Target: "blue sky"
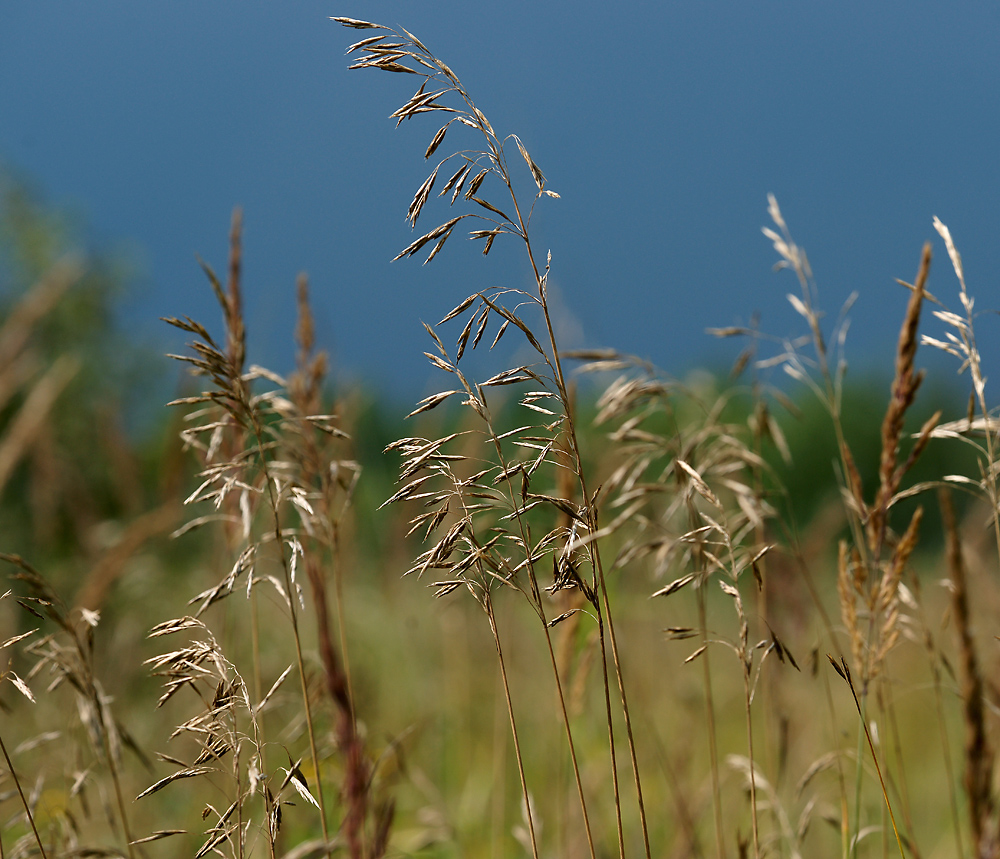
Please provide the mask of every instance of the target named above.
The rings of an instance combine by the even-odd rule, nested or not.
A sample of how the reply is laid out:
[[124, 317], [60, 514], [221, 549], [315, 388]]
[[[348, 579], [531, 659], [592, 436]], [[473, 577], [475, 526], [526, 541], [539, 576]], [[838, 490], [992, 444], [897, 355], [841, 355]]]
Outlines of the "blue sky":
[[[419, 320], [434, 322], [469, 293], [493, 285], [528, 286], [526, 265], [517, 247], [497, 244], [487, 260], [456, 235], [433, 264], [389, 260], [414, 237], [404, 219], [409, 199], [428, 171], [422, 153], [438, 125], [413, 121], [396, 130], [387, 116], [416, 89], [411, 76], [348, 71], [344, 48], [359, 36], [327, 20], [343, 14], [409, 29], [454, 69], [500, 134], [518, 133], [562, 199], [543, 201], [533, 224], [536, 247], [553, 252], [552, 282], [560, 294], [565, 332], [574, 345], [618, 347], [681, 375], [698, 364], [729, 362], [739, 347], [705, 336], [705, 327], [739, 324], [760, 310], [762, 329], [783, 337], [803, 331], [783, 296], [796, 287], [791, 275], [770, 270], [777, 257], [759, 228], [767, 223], [766, 194], [775, 193], [795, 237], [809, 252], [823, 304], [833, 318], [850, 292], [859, 291], [847, 347], [852, 368], [889, 367], [906, 296], [893, 278], [911, 279], [936, 214], [952, 229], [980, 308], [1000, 306], [995, 274], [1000, 270], [1000, 6], [990, 3], [734, 2], [666, 3], [518, 2], [319, 2], [315, 0], [176, 0], [157, 4], [124, 0], [0, 0], [0, 159], [32, 179], [48, 200], [85, 214], [97, 244], [124, 246], [142, 270], [125, 314], [140, 337], [176, 351], [180, 344], [157, 317], [187, 314], [214, 324], [218, 316], [194, 255], [224, 269], [230, 210], [244, 207], [246, 301], [253, 359], [283, 371], [291, 364], [295, 275], [305, 269], [311, 278], [321, 336], [343, 374], [414, 400], [434, 385], [421, 352], [429, 346]], [[939, 240], [930, 289], [956, 307], [956, 285]], [[431, 202], [417, 227], [451, 216], [441, 201]], [[982, 319], [983, 351], [996, 341], [997, 322]], [[929, 319], [923, 330], [940, 336], [942, 326]]]

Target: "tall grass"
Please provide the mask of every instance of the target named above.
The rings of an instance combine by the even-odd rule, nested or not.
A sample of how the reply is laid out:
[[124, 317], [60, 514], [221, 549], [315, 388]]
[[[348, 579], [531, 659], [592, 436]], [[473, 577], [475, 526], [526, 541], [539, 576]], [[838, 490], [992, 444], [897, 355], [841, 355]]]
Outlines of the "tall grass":
[[[423, 155], [432, 165], [407, 207], [411, 227], [443, 197], [451, 210], [396, 256], [435, 258], [458, 228], [490, 252], [496, 240], [517, 244], [532, 288], [495, 287], [445, 299], [424, 355], [445, 381], [407, 415], [413, 429], [386, 448], [399, 467], [399, 482], [379, 509], [358, 509], [366, 476], [355, 452], [349, 398], [331, 396], [326, 356], [317, 352], [305, 276], [297, 282], [296, 369], [287, 378], [252, 364], [242, 307], [242, 215], [234, 212], [225, 278], [203, 266], [222, 313], [222, 336], [188, 316], [166, 320], [192, 337], [183, 361], [202, 384], [181, 399], [190, 517], [173, 535], [193, 549], [151, 608], [128, 599], [129, 561], [151, 535], [174, 527], [171, 502], [124, 525], [112, 575], [92, 573], [68, 605], [30, 561], [9, 554], [22, 616], [11, 613], [4, 703], [1, 856], [146, 855], [166, 850], [199, 856], [435, 855], [710, 856], [1000, 855], [995, 782], [991, 660], [981, 647], [1000, 551], [995, 427], [975, 332], [977, 316], [951, 234], [934, 220], [959, 283], [960, 314], [931, 294], [931, 244], [924, 247], [904, 305], [885, 410], [866, 424], [880, 451], [874, 470], [863, 468], [845, 416], [846, 312], [827, 329], [812, 269], [772, 196], [766, 236], [798, 285], [788, 299], [803, 320], [804, 336], [786, 341], [768, 338], [756, 323], [713, 333], [749, 339], [728, 380], [675, 379], [621, 351], [568, 352], [557, 337], [548, 287], [553, 258], [538, 255], [531, 228], [533, 209], [558, 197], [518, 136], [499, 134], [452, 69], [408, 31], [337, 17], [364, 36], [348, 48], [352, 68], [389, 71], [413, 78], [417, 90], [391, 115], [396, 121], [438, 119]], [[792, 455], [796, 413], [811, 396], [826, 414], [835, 442], [838, 512], [800, 522], [779, 477]], [[8, 398], [0, 442], [0, 485], [13, 474], [73, 373], [71, 357], [4, 377]], [[972, 378], [968, 410], [944, 421], [946, 404], [918, 426], [911, 415], [922, 389], [918, 345], [946, 350]], [[75, 270], [61, 266], [25, 295], [0, 332], [0, 350], [14, 367], [38, 322], [72, 285]], [[978, 471], [915, 481], [917, 462], [959, 443], [972, 449]], [[504, 337], [519, 339], [518, 362], [474, 379], [465, 355], [492, 349]], [[163, 685], [141, 708], [118, 678], [141, 662]], [[357, 516], [373, 521], [383, 536], [381, 556], [366, 570], [356, 549]], [[946, 542], [943, 554], [922, 538], [925, 505], [941, 506]], [[152, 628], [147, 642], [121, 639], [138, 621]], [[921, 338], [928, 306], [945, 333]], [[802, 386], [797, 392], [772, 382], [776, 370]], [[955, 488], [979, 501], [956, 508]], [[75, 713], [68, 726], [53, 727], [62, 709]]]

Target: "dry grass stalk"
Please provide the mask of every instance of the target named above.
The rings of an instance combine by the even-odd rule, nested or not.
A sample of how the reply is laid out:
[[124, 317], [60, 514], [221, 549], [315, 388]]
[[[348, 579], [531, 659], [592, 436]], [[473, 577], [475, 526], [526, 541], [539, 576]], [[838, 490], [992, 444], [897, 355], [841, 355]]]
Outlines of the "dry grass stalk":
[[[328, 693], [337, 710], [337, 742], [346, 763], [341, 798], [347, 810], [343, 827], [351, 856], [382, 856], [386, 850], [395, 805], [389, 800], [378, 800], [371, 809], [372, 763], [358, 728], [348, 665], [343, 613], [339, 614], [340, 644], [335, 646], [329, 609], [327, 575], [331, 564], [336, 581], [338, 612], [343, 610], [339, 528], [351, 502], [360, 471], [358, 464], [337, 454], [335, 445], [348, 439], [331, 421], [324, 431], [309, 421], [290, 422], [288, 432], [294, 432], [297, 443], [290, 448], [302, 476], [310, 475], [312, 502], [316, 514], [302, 538], [306, 547], [305, 567], [311, 591], [320, 654]], [[289, 398], [301, 415], [318, 414], [321, 410], [322, 390], [327, 368], [326, 354], [315, 350], [313, 322], [305, 275], [300, 275], [297, 286], [299, 314], [297, 338], [299, 344], [298, 367], [288, 384]], [[371, 822], [372, 832], [364, 832]]]
[[[750, 647], [748, 619], [737, 584], [751, 573], [758, 589], [762, 586], [762, 561], [772, 546], [758, 542], [767, 521], [776, 514], [762, 490], [761, 475], [768, 471], [763, 459], [750, 445], [761, 436], [752, 423], [737, 426], [721, 419], [734, 393], [705, 398], [675, 382], [661, 378], [641, 364], [613, 352], [594, 356], [588, 370], [620, 372], [600, 398], [597, 422], [614, 424], [610, 437], [617, 447], [618, 463], [602, 487], [617, 515], [604, 529], [626, 539], [615, 565], [623, 567], [647, 559], [657, 576], [670, 572], [675, 578], [652, 596], [672, 596], [691, 585], [696, 588], [699, 618], [698, 629], [678, 625], [667, 630], [671, 639], [701, 638], [700, 646], [688, 658], [702, 661], [717, 851], [724, 854], [723, 812], [715, 730], [716, 711], [708, 645], [725, 644], [738, 656], [743, 674], [748, 753], [750, 813], [754, 855], [760, 855], [764, 839], [759, 830], [756, 786], [759, 774], [754, 752], [752, 708], [763, 659], [755, 660], [756, 649], [764, 647], [764, 656], [775, 651], [783, 661], [787, 651], [771, 632], [771, 643]], [[718, 575], [722, 589], [735, 600], [740, 627], [733, 642], [709, 633], [705, 600], [707, 580]], [[758, 409], [753, 416], [759, 423], [768, 420]]]
[[996, 803], [993, 791], [994, 752], [988, 736], [987, 727], [984, 683], [973, 638], [967, 579], [960, 536], [950, 493], [947, 488], [942, 487], [938, 494], [946, 537], [946, 557], [952, 596], [952, 611], [958, 638], [960, 675], [965, 727], [965, 765], [964, 784], [967, 796], [973, 846], [977, 857], [996, 857], [1000, 852], [995, 815]]
[[[260, 584], [276, 589], [292, 629], [312, 770], [317, 776], [315, 792], [326, 852], [332, 850], [311, 692], [303, 652], [300, 613], [306, 606], [297, 571], [303, 568], [311, 590], [326, 688], [336, 712], [336, 741], [344, 760], [342, 834], [350, 856], [376, 859], [386, 851], [393, 804], [373, 801], [372, 764], [357, 726], [348, 676], [334, 640], [327, 596], [327, 564], [337, 564], [340, 521], [347, 510], [360, 469], [338, 449], [348, 437], [338, 426], [338, 418], [319, 409], [327, 359], [315, 351], [306, 281], [299, 280], [299, 369], [289, 382], [258, 366], [245, 373], [246, 339], [239, 282], [241, 267], [240, 215], [236, 211], [230, 241], [229, 281], [224, 289], [210, 268], [204, 267], [224, 313], [226, 348], [220, 349], [204, 327], [190, 319], [169, 319], [170, 323], [197, 336], [191, 356], [177, 356], [213, 381], [213, 389], [177, 402], [200, 407], [188, 417], [196, 424], [182, 433], [184, 440], [203, 455], [202, 483], [187, 502], [210, 501], [221, 511], [229, 540], [240, 554], [228, 577], [191, 600], [199, 604], [198, 615], [233, 592], [241, 578], [251, 598]], [[254, 717], [253, 774], [233, 773], [237, 786], [245, 779], [265, 786], [268, 838], [272, 844], [280, 821], [270, 785], [276, 774], [266, 760], [263, 727]], [[258, 568], [274, 559], [281, 575], [259, 574]], [[260, 672], [259, 645], [254, 637], [254, 673]], [[256, 679], [254, 697], [262, 703], [267, 697]], [[302, 777], [291, 778], [293, 788], [308, 790]], [[275, 387], [259, 394], [254, 386], [265, 382]], [[191, 528], [217, 517], [211, 515], [193, 520]], [[246, 707], [255, 715], [263, 703]]]
[[[362, 57], [350, 67], [409, 73], [423, 79], [419, 89], [392, 115], [400, 122], [423, 113], [442, 113], [448, 116], [431, 141], [424, 158], [434, 154], [455, 122], [477, 130], [485, 147], [480, 151], [458, 150], [440, 161], [417, 190], [406, 217], [415, 225], [445, 164], [451, 175], [441, 191], [454, 204], [460, 196], [478, 208], [445, 221], [407, 246], [396, 258], [410, 257], [434, 241], [426, 263], [435, 257], [460, 221], [472, 217], [485, 228], [472, 230], [471, 238], [484, 240], [483, 253], [488, 253], [498, 235], [513, 235], [523, 242], [537, 290], [496, 289], [471, 295], [444, 317], [442, 323], [467, 315], [453, 360], [433, 328], [427, 328], [437, 350], [426, 354], [432, 364], [454, 378], [454, 386], [426, 398], [412, 414], [430, 410], [456, 395], [482, 419], [484, 440], [492, 450], [483, 467], [461, 473], [450, 465], [463, 456], [443, 453], [457, 435], [436, 439], [405, 439], [394, 445], [405, 457], [401, 475], [404, 485], [390, 500], [426, 500], [430, 511], [413, 519], [413, 529], [424, 528], [426, 537], [451, 522], [443, 537], [419, 558], [411, 573], [442, 568], [448, 576], [435, 584], [441, 595], [464, 586], [477, 598], [490, 620], [502, 666], [502, 654], [492, 613], [492, 590], [497, 582], [520, 589], [541, 621], [557, 691], [591, 855], [596, 856], [559, 670], [548, 627], [571, 616], [567, 611], [549, 622], [538, 575], [540, 564], [553, 566], [557, 582], [582, 589], [596, 620], [602, 656], [605, 701], [620, 856], [625, 854], [608, 665], [612, 665], [628, 743], [645, 852], [650, 855], [641, 785], [630, 718], [600, 551], [596, 504], [588, 490], [562, 358], [549, 311], [547, 286], [550, 258], [543, 271], [536, 261], [528, 229], [535, 204], [543, 197], [557, 197], [517, 136], [500, 139], [452, 70], [411, 34], [356, 19], [334, 18], [346, 26], [375, 32], [347, 49]], [[508, 368], [481, 383], [471, 383], [458, 367], [466, 348], [479, 346], [491, 320], [499, 324], [491, 345], [516, 328], [532, 350], [536, 364]], [[524, 426], [502, 436], [494, 429], [491, 414], [492, 387], [522, 386], [521, 406], [531, 414]], [[506, 154], [507, 144], [515, 144], [537, 189], [530, 206], [525, 209], [515, 189]], [[536, 486], [550, 470], [569, 469], [577, 486], [578, 502], [567, 501], [565, 492]], [[479, 190], [488, 179], [499, 182], [508, 199], [498, 205]], [[539, 315], [544, 336], [538, 337], [520, 309], [525, 306]], [[543, 511], [572, 517], [572, 528], [540, 520]], [[531, 801], [522, 777], [523, 801], [531, 833]], [[491, 537], [476, 520], [487, 518], [495, 529]], [[428, 482], [435, 477], [443, 480], [445, 489], [435, 492]], [[519, 302], [513, 311], [503, 304], [509, 296]], [[558, 446], [561, 433], [568, 443], [568, 454]], [[531, 535], [538, 526], [546, 531], [540, 539]], [[508, 560], [511, 548], [521, 561]]]
[[[898, 339], [895, 373], [891, 388], [890, 402], [883, 420], [881, 436], [882, 442], [879, 472], [879, 484], [867, 524], [869, 548], [874, 557], [878, 558], [884, 540], [889, 506], [899, 487], [905, 468], [897, 465], [900, 440], [906, 413], [912, 404], [924, 376], [924, 371], [914, 371], [914, 360], [918, 343], [917, 332], [931, 260], [931, 244], [926, 242], [923, 249], [920, 264]], [[920, 435], [923, 440], [920, 449], [925, 445], [933, 425]], [[918, 449], [912, 458], [920, 454]]]
[[[47, 859], [47, 854], [43, 840], [38, 830], [32, 807], [34, 803], [25, 796], [22, 780], [17, 774], [5, 742], [0, 734], [0, 746], [7, 768], [7, 774], [13, 783], [26, 819], [30, 827], [39, 854], [43, 859]], [[22, 695], [34, 704], [34, 696], [29, 687], [8, 665], [7, 669], [0, 671], [0, 685], [5, 680], [9, 680]], [[20, 640], [30, 637], [37, 629], [30, 632], [17, 636], [4, 642], [0, 649], [5, 649]], [[12, 595], [9, 590], [0, 597], [0, 601]]]
[[[833, 372], [827, 344], [819, 325], [820, 313], [815, 309], [812, 276], [804, 252], [794, 244], [775, 201], [771, 198], [771, 216], [779, 230], [764, 229], [782, 258], [780, 265], [794, 270], [800, 283], [802, 299], [789, 295], [790, 302], [807, 321], [816, 358], [806, 360], [792, 342], [778, 358], [791, 376], [808, 384], [831, 415], [839, 449], [844, 486], [842, 494], [851, 526], [852, 540], [840, 542], [837, 584], [841, 613], [859, 680], [859, 711], [863, 722], [869, 685], [883, 670], [890, 652], [901, 638], [903, 621], [899, 595], [900, 582], [917, 542], [922, 511], [918, 508], [901, 538], [892, 536], [888, 517], [893, 506], [903, 498], [920, 492], [924, 486], [901, 490], [902, 481], [936, 434], [940, 411], [925, 422], [906, 458], [900, 463], [900, 447], [904, 422], [924, 375], [914, 368], [922, 303], [927, 298], [926, 283], [931, 261], [931, 245], [925, 245], [911, 293], [897, 343], [895, 369], [889, 402], [882, 422], [878, 488], [871, 503], [866, 500], [862, 478], [844, 434], [841, 421], [842, 382], [847, 363], [841, 358]], [[858, 769], [855, 793], [855, 814], [860, 828], [861, 773]], [[833, 335], [842, 350], [846, 330], [846, 316]], [[808, 375], [811, 368], [819, 369], [819, 381]], [[859, 758], [863, 740], [859, 731]]]
[[[273, 857], [273, 845], [281, 826], [281, 805], [288, 793], [289, 777], [276, 787], [262, 764], [261, 719], [289, 670], [282, 674], [265, 697], [255, 705], [251, 704], [246, 685], [233, 664], [226, 658], [208, 627], [195, 617], [182, 617], [157, 625], [150, 633], [150, 637], [183, 634], [190, 638], [186, 644], [147, 661], [154, 673], [165, 678], [164, 688], [158, 706], [162, 706], [181, 690], [190, 689], [202, 700], [204, 710], [175, 728], [171, 738], [183, 736], [192, 740], [198, 752], [188, 762], [173, 756], [160, 755], [175, 766], [174, 771], [150, 785], [136, 799], [151, 795], [178, 781], [221, 774], [230, 781], [232, 790], [226, 798], [231, 802], [223, 812], [208, 805], [205, 817], [215, 818], [195, 856], [204, 856], [227, 845], [234, 856], [243, 856], [253, 849], [262, 831]], [[251, 829], [248, 811], [250, 803], [258, 794], [262, 796], [265, 814], [257, 829]], [[300, 777], [291, 781], [297, 795], [315, 804], [304, 779]], [[288, 769], [295, 773], [297, 765]]]
[[[112, 702], [95, 672], [94, 653], [94, 634], [100, 620], [99, 613], [83, 609], [69, 611], [48, 583], [32, 566], [18, 556], [0, 553], [0, 559], [14, 566], [19, 571], [12, 577], [24, 585], [29, 593], [17, 601], [29, 613], [42, 620], [49, 619], [58, 631], [30, 641], [24, 652], [35, 660], [28, 680], [44, 671], [50, 675], [48, 693], [63, 685], [72, 691], [81, 726], [95, 764], [106, 770], [114, 795], [114, 810], [111, 820], [112, 834], [125, 843], [113, 852], [134, 859], [133, 842], [128, 807], [125, 801], [122, 768], [123, 745], [141, 754], [110, 708]], [[12, 679], [19, 690], [30, 700], [35, 701], [27, 685], [14, 675]], [[31, 814], [26, 808], [40, 851], [44, 851]], [[7, 642], [31, 638], [30, 632]], [[79, 777], [81, 787], [84, 779]]]
[[863, 628], [859, 618], [857, 604], [859, 596], [864, 595], [864, 569], [857, 551], [852, 549], [847, 540], [839, 541], [837, 587], [842, 620], [847, 631], [851, 646], [852, 658], [855, 665], [862, 665], [866, 664], [865, 653], [865, 637]]
[[[841, 428], [840, 413], [842, 369], [832, 376], [825, 340], [818, 322], [820, 315], [812, 303], [811, 273], [803, 251], [794, 244], [775, 201], [771, 197], [771, 215], [782, 232], [764, 229], [783, 258], [781, 265], [794, 269], [803, 288], [803, 299], [788, 298], [809, 324], [822, 381], [812, 381], [805, 371], [809, 367], [794, 348], [789, 348], [781, 357], [789, 374], [808, 383], [823, 401], [833, 418], [846, 486], [843, 495], [851, 517], [855, 558], [847, 565], [842, 551], [838, 585], [844, 617], [852, 643], [856, 665], [861, 668], [862, 699], [873, 672], [898, 638], [892, 614], [893, 593], [915, 543], [920, 517], [915, 517], [903, 539], [895, 542], [888, 558], [883, 560], [890, 508], [913, 490], [900, 494], [901, 483], [935, 434], [940, 411], [925, 422], [905, 461], [898, 462], [905, 417], [913, 403], [924, 374], [913, 367], [919, 339], [918, 329], [931, 259], [931, 244], [925, 244], [897, 341], [895, 368], [889, 402], [882, 422], [878, 488], [872, 503], [865, 502], [863, 482]], [[852, 601], [860, 597], [869, 614], [869, 631], [862, 649], [858, 617]], [[842, 343], [844, 327], [840, 327], [836, 338]], [[878, 614], [886, 614], [882, 622], [875, 621]], [[863, 648], [869, 656], [858, 659]]]
[[918, 543], [919, 530], [923, 515], [923, 507], [917, 507], [912, 516], [909, 526], [897, 543], [889, 560], [884, 574], [873, 595], [872, 615], [882, 617], [878, 640], [878, 647], [872, 651], [870, 664], [867, 670], [867, 677], [873, 677], [877, 666], [883, 664], [889, 653], [898, 642], [901, 633], [900, 616], [899, 585], [912, 553]]
[[[953, 597], [953, 608], [959, 640], [959, 651], [966, 732], [966, 768], [964, 782], [968, 798], [974, 848], [978, 856], [1000, 856], [1000, 836], [997, 831], [996, 802], [992, 787], [995, 753], [989, 741], [986, 729], [983, 695], [983, 680], [971, 632], [967, 579], [962, 547], [949, 494], [942, 488], [939, 495], [946, 532], [948, 565]], [[973, 479], [964, 475], [946, 475], [943, 481], [971, 489], [985, 498], [990, 507], [995, 549], [1000, 557], [1000, 522], [996, 436], [996, 419], [986, 400], [986, 380], [975, 332], [975, 300], [968, 294], [962, 260], [947, 226], [935, 217], [934, 226], [944, 242], [958, 282], [962, 313], [951, 312], [936, 298], [934, 316], [948, 327], [944, 340], [923, 336], [923, 342], [960, 359], [959, 373], [970, 372], [971, 388], [967, 417], [933, 428], [931, 437], [965, 441], [972, 445], [978, 459], [979, 479]]]
[[[939, 307], [933, 315], [948, 326], [944, 341], [924, 335], [922, 342], [944, 351], [960, 360], [959, 373], [969, 371], [972, 389], [966, 419], [939, 427], [931, 433], [933, 437], [953, 439], [983, 437], [982, 443], [975, 443], [978, 453], [980, 476], [978, 482], [962, 475], [945, 476], [946, 481], [975, 487], [990, 503], [994, 535], [994, 546], [1000, 559], [1000, 493], [997, 442], [997, 423], [995, 414], [988, 406], [985, 390], [986, 381], [975, 333], [975, 301], [967, 292], [962, 260], [947, 226], [935, 216], [933, 225], [944, 241], [960, 287], [959, 296], [962, 307], [962, 314], [951, 312], [940, 301], [934, 300]], [[976, 406], [980, 417], [975, 417]]]

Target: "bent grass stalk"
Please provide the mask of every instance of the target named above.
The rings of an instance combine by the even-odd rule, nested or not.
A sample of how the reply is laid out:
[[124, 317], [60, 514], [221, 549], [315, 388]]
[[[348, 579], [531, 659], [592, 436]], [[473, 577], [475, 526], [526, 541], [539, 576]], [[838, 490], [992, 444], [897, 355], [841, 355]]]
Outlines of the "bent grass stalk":
[[[452, 362], [436, 334], [428, 327], [440, 354], [429, 356], [433, 364], [457, 377], [462, 387], [428, 397], [413, 414], [435, 407], [459, 391], [485, 422], [488, 434], [494, 436], [484, 390], [489, 386], [533, 381], [552, 385], [552, 392], [541, 394], [558, 404], [558, 413], [536, 405], [539, 394], [527, 394], [523, 403], [556, 419], [543, 430], [547, 433], [563, 426], [571, 455], [569, 466], [579, 484], [582, 503], [573, 516], [585, 532], [584, 538], [571, 536], [566, 554], [585, 548], [592, 574], [590, 603], [596, 615], [602, 653], [609, 642], [625, 722], [646, 856], [650, 856], [649, 838], [631, 721], [598, 540], [597, 512], [590, 498], [559, 347], [549, 308], [547, 290], [548, 264], [543, 275], [536, 260], [528, 228], [534, 205], [544, 196], [559, 197], [545, 187], [545, 177], [515, 134], [501, 141], [453, 72], [412, 34], [356, 19], [333, 18], [347, 27], [378, 32], [354, 44], [347, 51], [361, 56], [350, 68], [371, 68], [412, 74], [424, 79], [416, 93], [392, 115], [400, 122], [419, 113], [442, 112], [452, 115], [435, 134], [424, 155], [433, 156], [453, 122], [478, 130], [487, 147], [479, 152], [458, 151], [441, 160], [415, 194], [407, 218], [414, 226], [435, 184], [439, 170], [452, 159], [459, 165], [440, 193], [451, 193], [452, 205], [465, 188], [463, 197], [481, 209], [455, 216], [412, 242], [396, 258], [411, 257], [431, 242], [435, 242], [425, 262], [433, 260], [460, 221], [469, 217], [485, 223], [486, 228], [471, 231], [471, 238], [485, 240], [483, 253], [488, 253], [495, 239], [504, 233], [522, 239], [537, 290], [533, 296], [515, 289], [473, 294], [444, 318], [444, 323], [478, 303], [459, 340], [458, 358]], [[473, 348], [478, 344], [491, 313], [504, 319], [494, 345], [511, 324], [521, 331], [548, 371], [544, 379], [526, 365], [506, 371], [479, 385], [471, 386], [457, 366], [468, 343], [474, 320], [479, 322]], [[530, 579], [528, 596], [546, 629], [547, 646], [563, 710], [565, 706], [552, 645], [534, 571], [536, 556], [521, 520], [528, 497], [565, 510], [554, 498], [528, 492], [531, 475], [555, 448], [554, 441], [545, 441], [534, 465], [517, 464], [522, 480], [521, 503], [514, 499], [510, 468], [498, 446], [500, 473], [508, 485], [525, 560], [523, 565]], [[538, 189], [527, 212], [515, 191], [504, 149], [509, 140], [516, 144]], [[521, 317], [496, 301], [507, 293], [522, 296], [541, 313], [549, 350], [544, 349]], [[609, 708], [607, 716], [620, 857], [625, 854], [612, 715]], [[508, 194], [513, 218], [478, 192], [488, 176], [498, 178]], [[587, 827], [591, 854], [594, 849], [568, 716], [563, 720], [571, 750], [582, 814]], [[610, 682], [606, 652], [603, 662], [606, 703], [610, 704]], [[445, 562], [441, 543], [427, 561]], [[458, 107], [447, 104], [441, 99], [454, 94]], [[409, 495], [405, 488], [392, 499], [402, 500]], [[428, 530], [428, 534], [441, 524], [445, 513]], [[540, 545], [545, 545], [557, 532], [552, 532]], [[461, 528], [471, 528], [471, 518]], [[442, 88], [428, 91], [429, 84]]]

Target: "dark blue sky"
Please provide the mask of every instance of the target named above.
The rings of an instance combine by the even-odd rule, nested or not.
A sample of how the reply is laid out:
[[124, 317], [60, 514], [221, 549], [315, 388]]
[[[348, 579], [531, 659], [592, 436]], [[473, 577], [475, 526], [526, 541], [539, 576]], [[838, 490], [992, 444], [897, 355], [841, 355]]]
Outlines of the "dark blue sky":
[[[389, 260], [413, 238], [403, 215], [426, 171], [422, 153], [438, 124], [414, 121], [397, 130], [387, 117], [416, 87], [411, 76], [346, 71], [345, 47], [359, 36], [327, 20], [334, 14], [407, 27], [454, 69], [500, 134], [518, 133], [562, 199], [543, 201], [534, 223], [536, 246], [553, 251], [552, 283], [560, 289], [573, 345], [613, 346], [639, 354], [678, 374], [706, 361], [732, 360], [738, 346], [706, 337], [704, 328], [739, 323], [760, 309], [763, 329], [782, 336], [803, 331], [783, 296], [796, 287], [791, 275], [770, 271], [776, 256], [763, 235], [767, 192], [775, 192], [795, 237], [809, 252], [823, 304], [833, 318], [849, 292], [859, 291], [847, 351], [854, 367], [888, 366], [906, 295], [893, 278], [912, 278], [934, 214], [948, 224], [964, 257], [969, 285], [982, 308], [1000, 306], [996, 275], [1000, 268], [1000, 5], [991, 3], [889, 2], [562, 2], [319, 2], [315, 0], [174, 0], [157, 4], [127, 0], [0, 0], [0, 159], [33, 178], [49, 200], [85, 213], [98, 243], [125, 243], [144, 271], [126, 312], [130, 326], [174, 350], [180, 344], [156, 317], [186, 314], [214, 323], [218, 317], [194, 254], [223, 270], [230, 210], [239, 203], [245, 212], [245, 286], [253, 359], [282, 371], [290, 367], [296, 272], [310, 272], [321, 335], [343, 372], [413, 399], [427, 393], [426, 338], [418, 320], [435, 321], [468, 293], [494, 284], [526, 286], [526, 266], [514, 245], [496, 247], [487, 260], [456, 235], [432, 265]], [[956, 307], [954, 279], [939, 240], [930, 288]], [[431, 201], [418, 228], [451, 216], [441, 201]], [[981, 324], [984, 351], [997, 339], [992, 317]], [[940, 325], [929, 319], [925, 332], [940, 335]]]

